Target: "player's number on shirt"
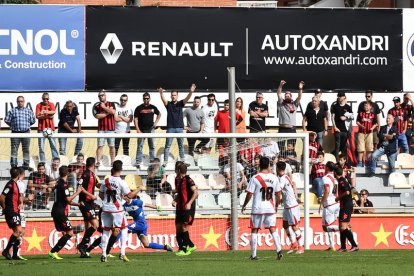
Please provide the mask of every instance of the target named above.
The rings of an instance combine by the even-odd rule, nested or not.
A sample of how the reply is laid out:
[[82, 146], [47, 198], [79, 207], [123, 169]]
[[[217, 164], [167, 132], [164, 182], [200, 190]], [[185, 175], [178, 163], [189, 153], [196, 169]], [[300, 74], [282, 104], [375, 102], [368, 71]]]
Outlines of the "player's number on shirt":
[[271, 187], [264, 188], [263, 186], [260, 190], [260, 191], [262, 194], [262, 201], [270, 201], [272, 199], [273, 195], [273, 188]]
[[112, 199], [113, 204], [114, 203], [118, 200], [116, 200], [117, 191], [115, 190], [108, 190], [106, 191], [107, 199], [107, 203], [110, 203]]
[[335, 195], [337, 194], [337, 187], [336, 183], [333, 187], [332, 194]]

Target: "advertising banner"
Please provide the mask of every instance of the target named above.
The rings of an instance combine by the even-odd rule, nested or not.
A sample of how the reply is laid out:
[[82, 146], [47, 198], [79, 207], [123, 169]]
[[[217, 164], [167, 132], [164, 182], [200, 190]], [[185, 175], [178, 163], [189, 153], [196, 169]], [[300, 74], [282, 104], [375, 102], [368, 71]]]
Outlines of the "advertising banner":
[[298, 9], [183, 8], [152, 8], [88, 6], [86, 10], [87, 19], [86, 44], [86, 90], [103, 89], [126, 90], [130, 89], [185, 88], [196, 82], [201, 89], [227, 89], [227, 67], [235, 66], [237, 86], [241, 89], [275, 89], [281, 79], [286, 80], [288, 89], [296, 88], [299, 81], [304, 80], [307, 88], [336, 89], [402, 90], [402, 10]]
[[[361, 249], [414, 249], [414, 217], [408, 216], [380, 216], [376, 217], [353, 217], [351, 223], [355, 239]], [[228, 250], [230, 246], [230, 234], [229, 219], [220, 217], [218, 218], [196, 218], [191, 231], [191, 238], [197, 247], [199, 251], [207, 251]], [[47, 254], [62, 235], [54, 229], [53, 221], [28, 221], [21, 249], [21, 255], [42, 254]], [[166, 219], [148, 219], [148, 241], [162, 244], [170, 243], [176, 251], [175, 229], [174, 218]], [[311, 249], [319, 250], [327, 248], [329, 244], [328, 235], [322, 230], [320, 217], [312, 217], [309, 237], [311, 241]], [[250, 232], [248, 218], [240, 218], [239, 223], [239, 250], [250, 250]], [[265, 250], [274, 250], [273, 240], [268, 231], [262, 230], [258, 236], [258, 249]], [[149, 250], [143, 248], [136, 235], [130, 234], [127, 244], [127, 252], [144, 252]], [[0, 250], [4, 249], [11, 231], [7, 227], [6, 222], [0, 222]], [[80, 233], [70, 240], [60, 253], [76, 253], [76, 244], [81, 241], [83, 233]], [[277, 231], [281, 238], [282, 249], [288, 249], [290, 242], [281, 225], [283, 221], [278, 217], [277, 224]], [[340, 244], [339, 233], [335, 233], [334, 241], [338, 248]], [[83, 220], [72, 221], [72, 225], [82, 224]], [[114, 251], [119, 252], [119, 244], [116, 242]], [[98, 238], [100, 234], [96, 233], [91, 240]], [[98, 247], [94, 253], [100, 253]]]
[[84, 56], [85, 52], [84, 45], [84, 35], [85, 7], [81, 6], [9, 5], [1, 5], [0, 10], [0, 90], [7, 91], [25, 91], [36, 90], [41, 91], [84, 90], [84, 79], [85, 71]]

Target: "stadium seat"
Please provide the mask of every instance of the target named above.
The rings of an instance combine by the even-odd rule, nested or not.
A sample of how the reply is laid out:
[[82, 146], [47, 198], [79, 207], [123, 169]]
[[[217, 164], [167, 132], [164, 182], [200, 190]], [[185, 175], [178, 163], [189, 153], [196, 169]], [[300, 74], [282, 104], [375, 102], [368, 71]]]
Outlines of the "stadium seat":
[[324, 161], [323, 164], [325, 164], [329, 161], [334, 162], [332, 163], [337, 163], [336, 159], [334, 155], [330, 153], [325, 153], [324, 157]]
[[201, 174], [190, 174], [189, 176], [191, 177], [197, 186], [199, 190], [210, 190], [210, 186], [208, 185], [206, 180], [204, 176]]
[[185, 157], [184, 159], [186, 163], [190, 164], [189, 169], [193, 167], [196, 167], [194, 157], [190, 155], [186, 154], [185, 153]]
[[[309, 191], [309, 197], [310, 209], [319, 209], [319, 205], [317, 195]], [[300, 197], [300, 199], [304, 207], [304, 198], [305, 194], [303, 192]]]
[[213, 158], [209, 155], [200, 155], [198, 159], [197, 160], [197, 166], [204, 170], [218, 170], [219, 168], [218, 164], [218, 160]]
[[152, 201], [151, 197], [147, 194], [144, 192], [140, 192], [138, 195], [143, 202], [145, 206], [145, 204], [153, 204]]
[[131, 190], [133, 190], [137, 189], [137, 186], [135, 182], [135, 175], [131, 174], [129, 174], [125, 176], [125, 181], [128, 185]]
[[229, 209], [231, 208], [231, 193], [230, 193], [224, 192], [226, 193], [220, 193], [218, 196], [218, 206], [219, 204], [222, 208]]
[[208, 182], [209, 186], [213, 188], [214, 189], [224, 189], [226, 186], [226, 182], [225, 177], [221, 174], [215, 173], [213, 173], [209, 175]]
[[[242, 192], [240, 195], [239, 199], [239, 203], [240, 207], [242, 207], [244, 203], [245, 199], [247, 195], [247, 193], [246, 192]], [[251, 208], [252, 206], [252, 200], [253, 202], [252, 198], [247, 205], [247, 208]]]
[[101, 166], [110, 168], [111, 166], [112, 168], [111, 164], [111, 160], [109, 156], [107, 155], [102, 155], [102, 158], [100, 164], [101, 162]]
[[60, 161], [60, 165], [64, 165], [68, 166], [69, 164], [69, 160], [67, 156], [63, 155], [59, 155]]
[[35, 155], [31, 156], [30, 160], [33, 161], [34, 166], [32, 167], [29, 163], [29, 166], [33, 168], [37, 168], [37, 166], [39, 162], [39, 156]]
[[173, 191], [174, 189], [175, 191], [175, 182], [176, 174], [174, 173], [170, 173], [172, 174], [168, 174], [167, 178], [167, 182], [171, 185]]
[[404, 192], [400, 194], [400, 201], [401, 205], [408, 207], [414, 207], [414, 192]]
[[156, 205], [165, 208], [173, 208], [172, 204], [173, 200], [172, 196], [169, 194], [160, 193], [156, 195]]
[[140, 169], [142, 170], [146, 170], [150, 164], [150, 160], [149, 155], [145, 154], [143, 154], [142, 157], [142, 164]]
[[390, 174], [388, 180], [388, 186], [392, 186], [396, 189], [408, 189], [412, 187], [407, 183], [407, 181], [405, 175], [401, 173], [397, 172], [394, 172]]
[[295, 182], [297, 188], [304, 188], [304, 174], [302, 173], [293, 173], [292, 176], [292, 181]]
[[397, 161], [400, 168], [405, 169], [414, 169], [414, 161], [413, 156], [408, 153], [399, 153], [397, 157]]
[[197, 205], [201, 208], [216, 208], [218, 207], [215, 200], [214, 195], [210, 193], [200, 193], [197, 200], [198, 204]]
[[408, 180], [408, 184], [412, 187], [414, 187], [414, 172], [413, 172], [409, 174]]

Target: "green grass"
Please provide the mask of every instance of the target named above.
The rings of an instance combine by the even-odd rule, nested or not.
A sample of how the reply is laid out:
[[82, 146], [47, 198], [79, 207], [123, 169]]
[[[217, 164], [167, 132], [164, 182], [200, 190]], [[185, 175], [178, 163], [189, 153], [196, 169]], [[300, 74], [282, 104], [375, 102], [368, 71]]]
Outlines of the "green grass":
[[354, 253], [336, 253], [320, 251], [307, 251], [302, 255], [286, 255], [282, 261], [276, 260], [274, 251], [262, 251], [258, 252], [259, 261], [249, 261], [249, 251], [229, 252], [196, 252], [186, 257], [178, 257], [171, 253], [160, 253], [162, 252], [128, 254], [130, 262], [125, 264], [117, 258], [109, 259], [107, 263], [100, 263], [99, 255], [94, 255], [89, 259], [81, 259], [74, 255], [61, 255], [64, 259], [59, 261], [55, 260], [49, 260], [46, 255], [27, 256], [28, 261], [14, 261], [0, 260], [0, 275], [23, 275], [27, 276], [38, 275], [109, 275], [113, 276], [122, 275], [192, 275], [209, 275], [213, 276], [224, 275], [325, 275], [412, 275], [414, 255], [414, 250], [364, 250]]

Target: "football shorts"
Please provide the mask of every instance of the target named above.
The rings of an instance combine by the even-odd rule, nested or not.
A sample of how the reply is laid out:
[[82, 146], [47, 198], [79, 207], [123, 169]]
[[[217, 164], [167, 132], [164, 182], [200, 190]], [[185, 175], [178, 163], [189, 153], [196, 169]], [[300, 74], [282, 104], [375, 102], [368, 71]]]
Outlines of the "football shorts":
[[86, 202], [84, 202], [84, 205], [80, 205], [79, 208], [82, 214], [84, 221], [90, 221], [97, 218], [96, 215], [93, 205], [90, 204]]
[[290, 226], [292, 226], [297, 225], [300, 221], [300, 210], [299, 206], [295, 206], [297, 207], [288, 208], [284, 209], [283, 212], [283, 221], [287, 221]]
[[255, 214], [251, 215], [249, 228], [254, 229], [261, 229], [262, 225], [263, 225], [265, 229], [266, 229], [277, 226], [276, 225], [276, 214]]
[[322, 225], [324, 226], [328, 226], [335, 222], [336, 218], [338, 217], [339, 209], [339, 204], [334, 204], [323, 209], [322, 216]]
[[109, 213], [103, 211], [101, 215], [102, 225], [103, 228], [106, 229], [115, 228], [119, 228], [123, 229], [123, 228], [127, 227], [127, 219], [125, 215], [125, 212]]
[[21, 217], [19, 213], [6, 212], [5, 215], [5, 219], [9, 228], [12, 229], [16, 227], [21, 225]]

